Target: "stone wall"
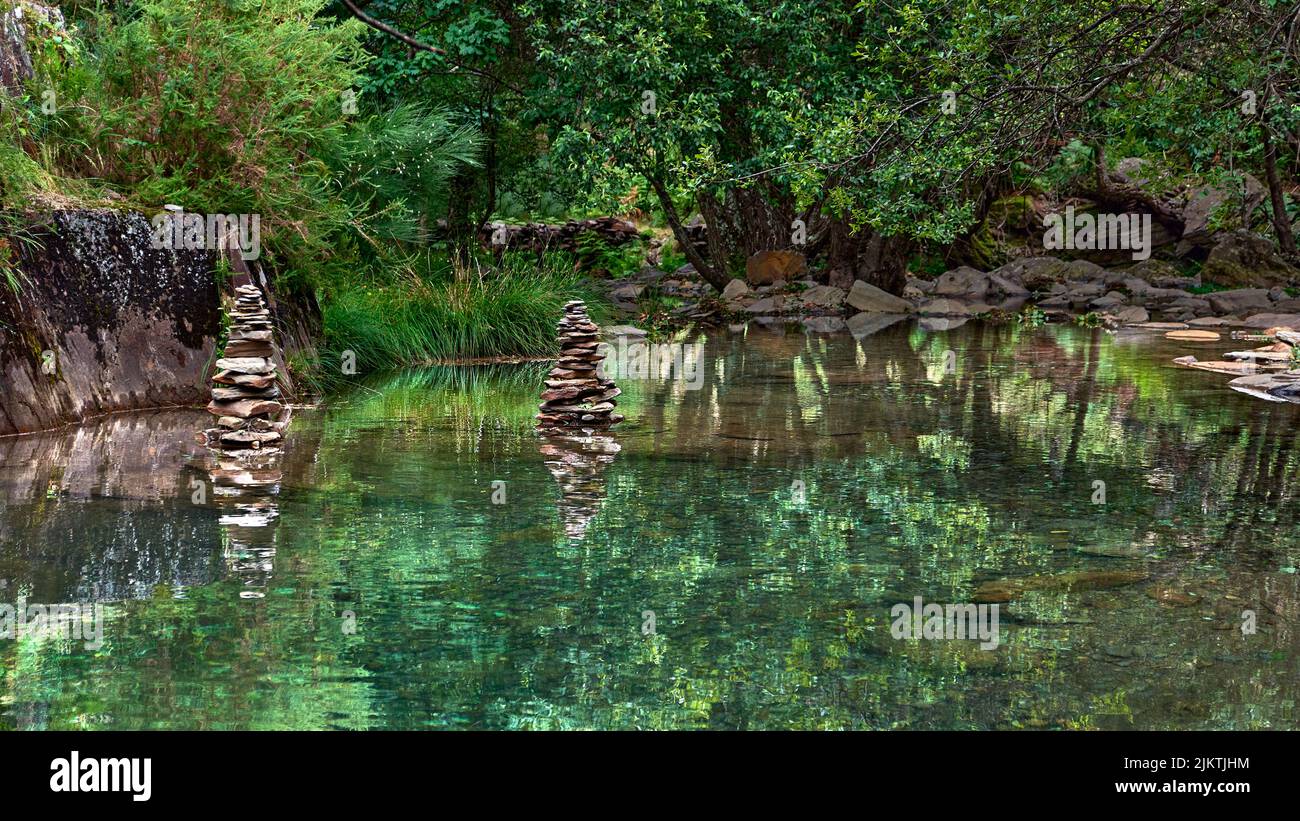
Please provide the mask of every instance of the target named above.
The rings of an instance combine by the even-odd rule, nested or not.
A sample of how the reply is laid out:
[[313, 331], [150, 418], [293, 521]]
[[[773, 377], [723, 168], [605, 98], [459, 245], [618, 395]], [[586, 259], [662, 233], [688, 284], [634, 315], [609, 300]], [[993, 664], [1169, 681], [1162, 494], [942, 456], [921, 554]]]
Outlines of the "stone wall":
[[221, 322], [213, 252], [152, 249], [150, 223], [142, 213], [105, 209], [52, 211], [22, 219], [26, 227], [5, 239], [18, 292], [0, 269], [0, 436], [46, 429], [116, 411], [174, 406], [203, 406], [208, 400], [207, 381]]

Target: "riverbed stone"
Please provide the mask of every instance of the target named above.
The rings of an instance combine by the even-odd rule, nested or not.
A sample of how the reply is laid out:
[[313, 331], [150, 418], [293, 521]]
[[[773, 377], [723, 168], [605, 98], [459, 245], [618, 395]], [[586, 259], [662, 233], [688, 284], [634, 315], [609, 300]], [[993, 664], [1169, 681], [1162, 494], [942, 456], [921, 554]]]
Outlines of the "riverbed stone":
[[1267, 289], [1259, 288], [1247, 288], [1208, 293], [1205, 297], [1212, 310], [1219, 314], [1238, 314], [1251, 309], [1266, 310], [1272, 307], [1272, 302], [1269, 298]]
[[860, 311], [871, 312], [904, 314], [912, 312], [914, 308], [910, 302], [861, 280], [855, 280], [846, 300], [847, 304]]
[[940, 276], [936, 282], [932, 292], [935, 296], [948, 297], [960, 297], [970, 299], [980, 299], [990, 290], [990, 280], [986, 274], [969, 266], [962, 266], [946, 272]]
[[783, 251], [768, 250], [758, 252], [750, 256], [746, 263], [746, 279], [752, 285], [760, 285], [771, 284], [779, 280], [789, 282], [804, 275], [807, 271], [807, 261], [802, 253], [787, 250]]
[[1059, 574], [1003, 579], [983, 583], [974, 592], [972, 600], [977, 603], [998, 603], [1012, 601], [1032, 592], [1073, 593], [1077, 592], [1117, 588], [1139, 583], [1151, 578], [1147, 572], [1138, 571], [1115, 570], [1111, 571], [1078, 571]]
[[727, 284], [721, 293], [721, 298], [725, 301], [731, 301], [744, 294], [750, 290], [748, 285], [744, 280], [733, 278]]

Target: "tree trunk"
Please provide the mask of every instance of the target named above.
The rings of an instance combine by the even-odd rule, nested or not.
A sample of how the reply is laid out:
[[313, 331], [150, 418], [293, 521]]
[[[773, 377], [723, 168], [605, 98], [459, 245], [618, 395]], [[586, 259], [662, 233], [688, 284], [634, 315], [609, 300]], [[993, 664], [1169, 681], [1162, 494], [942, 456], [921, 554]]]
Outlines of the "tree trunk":
[[828, 284], [846, 290], [850, 289], [854, 281], [859, 279], [895, 295], [901, 295], [906, 283], [906, 261], [907, 243], [900, 238], [883, 236], [867, 228], [854, 230], [842, 220], [833, 220], [829, 228], [827, 259]]
[[477, 239], [477, 231], [470, 212], [473, 187], [473, 182], [470, 178], [468, 169], [462, 169], [453, 176], [449, 185], [447, 224], [447, 236], [451, 261], [456, 268], [464, 269], [470, 264]]
[[654, 190], [675, 238], [682, 248], [688, 260], [704, 280], [720, 292], [726, 287], [727, 278], [725, 271], [720, 270], [699, 254], [690, 241], [675, 205], [662, 179], [655, 175], [647, 173], [645, 175]]
[[1271, 136], [1269, 124], [1261, 119], [1260, 123], [1265, 173], [1271, 202], [1272, 222], [1281, 250], [1288, 256], [1294, 258], [1297, 254], [1297, 245], [1285, 207], [1285, 199], [1280, 176], [1277, 167], [1276, 144]]

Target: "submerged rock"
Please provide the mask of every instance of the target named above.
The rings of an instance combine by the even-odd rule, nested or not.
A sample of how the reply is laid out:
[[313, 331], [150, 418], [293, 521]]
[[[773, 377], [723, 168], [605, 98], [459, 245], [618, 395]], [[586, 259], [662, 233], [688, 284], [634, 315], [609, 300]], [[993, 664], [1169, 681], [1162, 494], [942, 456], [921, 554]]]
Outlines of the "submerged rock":
[[1012, 601], [1028, 593], [1038, 591], [1068, 593], [1122, 587], [1145, 581], [1150, 577], [1147, 573], [1139, 571], [1079, 571], [1055, 575], [1047, 575], [997, 580], [983, 583], [975, 590], [972, 600], [977, 603], [995, 603]]

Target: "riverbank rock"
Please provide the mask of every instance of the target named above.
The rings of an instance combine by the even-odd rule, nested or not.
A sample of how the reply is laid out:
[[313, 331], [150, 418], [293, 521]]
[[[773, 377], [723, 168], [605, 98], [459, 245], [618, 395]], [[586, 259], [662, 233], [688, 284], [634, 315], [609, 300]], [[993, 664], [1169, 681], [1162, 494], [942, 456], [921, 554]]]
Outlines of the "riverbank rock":
[[779, 281], [790, 282], [807, 273], [807, 261], [803, 254], [795, 251], [761, 251], [750, 256], [746, 263], [746, 279], [752, 285], [769, 285]]
[[721, 293], [721, 298], [725, 303], [735, 299], [744, 294], [748, 293], [750, 289], [748, 285], [744, 280], [736, 279], [730, 280]]
[[0, 282], [0, 436], [47, 429], [118, 411], [180, 406], [200, 407], [206, 402], [208, 369], [221, 328], [220, 301], [216, 286], [216, 255], [208, 251], [155, 248], [150, 220], [138, 212], [110, 209], [72, 209], [35, 212], [22, 218], [21, 229], [31, 241], [8, 240], [11, 258], [21, 285], [16, 292]]
[[990, 278], [984, 273], [968, 266], [962, 266], [940, 275], [931, 292], [934, 296], [945, 297], [956, 297], [968, 299], [981, 299], [989, 292], [991, 285]]
[[1278, 327], [1300, 328], [1300, 314], [1259, 313], [1251, 315], [1241, 323], [1243, 327], [1254, 329], [1266, 329]]
[[845, 291], [834, 286], [814, 285], [796, 297], [807, 306], [813, 308], [824, 308], [828, 309], [841, 307], [845, 302], [847, 295]]
[[846, 298], [847, 304], [859, 311], [866, 312], [904, 314], [913, 312], [914, 306], [906, 300], [860, 280], [855, 280]]
[[1285, 262], [1268, 239], [1245, 231], [1238, 231], [1222, 235], [1211, 251], [1201, 271], [1201, 276], [1204, 281], [1221, 285], [1258, 286], [1290, 281], [1300, 275], [1299, 271]]
[[[1182, 245], [1207, 244], [1214, 233], [1210, 225], [1211, 219], [1216, 216], [1240, 223], [1240, 214], [1251, 212], [1262, 203], [1266, 194], [1266, 189], [1257, 179], [1248, 174], [1242, 174], [1241, 191], [1233, 192], [1226, 187], [1204, 185], [1191, 192], [1182, 213], [1184, 224]], [[1245, 206], [1234, 214], [1224, 213], [1224, 205], [1235, 196], [1243, 196]]]
[[1133, 325], [1147, 322], [1149, 319], [1149, 314], [1147, 310], [1140, 306], [1130, 306], [1117, 311], [1114, 316], [1115, 321], [1122, 325]]
[[563, 317], [556, 326], [561, 353], [559, 360], [549, 373], [539, 409], [537, 429], [543, 433], [605, 429], [623, 420], [623, 416], [613, 412], [616, 405], [615, 398], [622, 393], [612, 381], [599, 375], [596, 369], [605, 356], [599, 352], [600, 329], [588, 316], [584, 302], [577, 300], [566, 303]]
[[1273, 302], [1269, 297], [1268, 290], [1260, 288], [1249, 288], [1208, 293], [1205, 297], [1212, 310], [1219, 314], [1241, 314], [1248, 311], [1261, 311], [1271, 308]]

